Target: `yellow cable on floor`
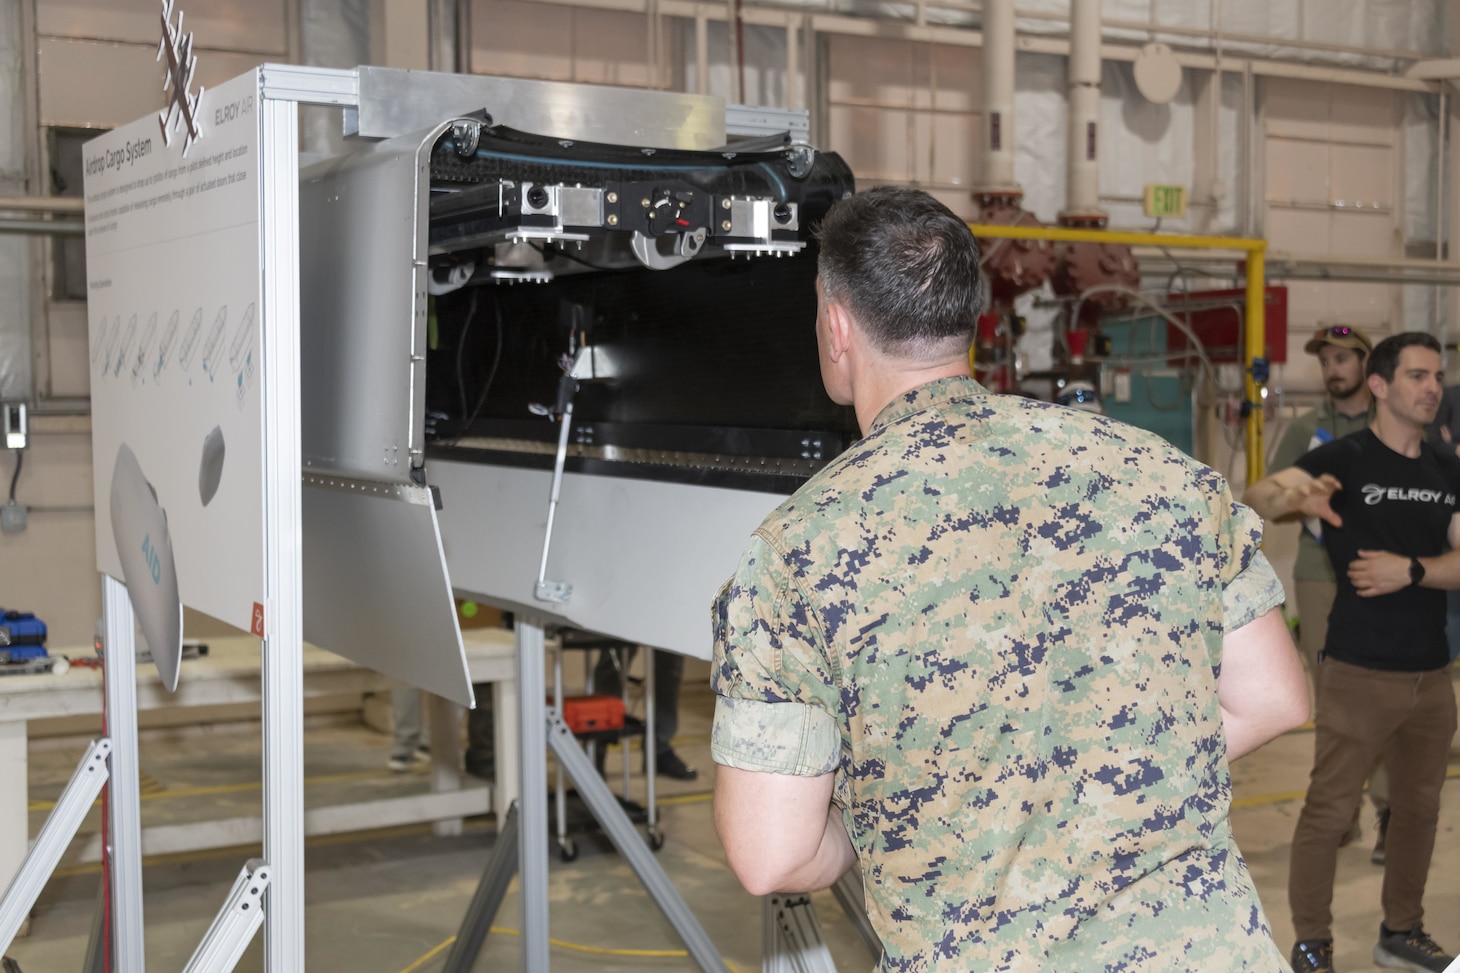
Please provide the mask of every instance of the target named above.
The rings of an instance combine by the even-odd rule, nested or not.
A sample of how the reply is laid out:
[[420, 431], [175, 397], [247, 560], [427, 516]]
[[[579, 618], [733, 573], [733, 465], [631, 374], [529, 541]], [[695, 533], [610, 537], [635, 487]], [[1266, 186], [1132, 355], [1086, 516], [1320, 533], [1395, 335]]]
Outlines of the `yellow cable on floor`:
[[[684, 950], [650, 950], [602, 947], [595, 947], [549, 938], [550, 945], [568, 950], [587, 954], [647, 958], [686, 958], [690, 955]], [[399, 973], [414, 973], [456, 941], [456, 937], [452, 935], [403, 969]], [[489, 931], [500, 935], [521, 936], [519, 931], [501, 927], [491, 926]], [[735, 966], [724, 960], [731, 973], [737, 973]]]

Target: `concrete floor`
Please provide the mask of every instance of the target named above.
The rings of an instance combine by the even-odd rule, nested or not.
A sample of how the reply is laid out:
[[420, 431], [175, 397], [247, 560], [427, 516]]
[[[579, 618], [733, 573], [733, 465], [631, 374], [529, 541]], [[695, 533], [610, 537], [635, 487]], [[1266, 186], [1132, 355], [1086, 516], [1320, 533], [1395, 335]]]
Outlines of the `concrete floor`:
[[[437, 838], [425, 826], [311, 840], [307, 848], [307, 962], [310, 969], [360, 973], [434, 973], [445, 959], [443, 944], [454, 934], [487, 858], [495, 831], [492, 819], [472, 820], [461, 837]], [[657, 857], [735, 973], [759, 969], [761, 942], [761, 909], [727, 871], [711, 820], [708, 733], [711, 705], [703, 664], [690, 663], [676, 748], [702, 774], [697, 782], [662, 782], [660, 804], [666, 844]], [[565, 865], [553, 855], [551, 874], [553, 969], [563, 971], [693, 971], [675, 935], [619, 856], [589, 838], [579, 838], [580, 858]], [[257, 728], [146, 735], [143, 740], [144, 820], [152, 824], [258, 812]], [[1283, 952], [1292, 945], [1285, 892], [1289, 843], [1311, 759], [1312, 733], [1291, 733], [1235, 765], [1234, 826]], [[182, 969], [204, 933], [243, 861], [257, 850], [235, 849], [149, 861], [145, 870], [147, 961], [152, 970]], [[316, 805], [426, 790], [426, 773], [392, 774], [385, 767], [389, 738], [360, 725], [311, 726], [306, 735], [307, 803]], [[95, 901], [99, 875], [93, 865], [59, 870], [37, 904], [32, 930], [9, 951], [26, 973], [79, 969]], [[1335, 907], [1337, 967], [1345, 973], [1370, 971], [1382, 870], [1369, 863], [1369, 841], [1341, 851]], [[1454, 750], [1426, 903], [1429, 930], [1446, 947], [1460, 946], [1460, 753]], [[58, 795], [84, 748], [40, 743], [31, 752], [31, 794], [38, 803]], [[829, 894], [814, 897], [827, 941], [841, 971], [869, 970], [873, 963]], [[515, 891], [509, 894], [475, 970], [518, 969], [518, 909]], [[261, 970], [261, 935], [236, 968]], [[617, 753], [609, 756], [609, 783], [617, 785]], [[32, 833], [46, 817], [39, 806], [32, 814]], [[634, 774], [634, 786], [642, 796], [642, 775]]]

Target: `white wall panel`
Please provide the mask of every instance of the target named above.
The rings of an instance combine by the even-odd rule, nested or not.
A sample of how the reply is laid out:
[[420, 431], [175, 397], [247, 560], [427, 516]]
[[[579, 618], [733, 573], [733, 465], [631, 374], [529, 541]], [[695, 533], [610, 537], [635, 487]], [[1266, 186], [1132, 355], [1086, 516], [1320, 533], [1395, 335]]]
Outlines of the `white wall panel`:
[[[520, 0], [475, 0], [472, 6], [471, 68], [474, 73], [540, 79], [640, 87], [653, 86], [651, 61], [647, 52], [648, 22], [642, 14], [564, 6]], [[663, 48], [658, 61], [663, 63]]]
[[[1315, 82], [1269, 79], [1264, 82], [1264, 140], [1266, 237], [1275, 251], [1366, 258], [1403, 256], [1402, 101], [1394, 92]], [[1373, 283], [1289, 282], [1289, 362], [1281, 381], [1288, 392], [1322, 392], [1316, 361], [1301, 348], [1319, 324], [1342, 322], [1362, 326], [1377, 337], [1404, 326], [1403, 295], [1397, 286]]]
[[968, 191], [977, 184], [980, 146], [980, 50], [917, 41], [835, 35], [827, 39], [829, 126], [828, 148], [844, 155], [862, 185], [883, 182], [907, 183], [938, 189], [954, 211], [971, 217], [975, 210]]
[[52, 303], [48, 311], [48, 345], [50, 366], [51, 396], [55, 398], [84, 398], [90, 395], [90, 376], [88, 348], [89, 333], [86, 304], [81, 302]]
[[[38, 47], [40, 110], [43, 126], [113, 128], [164, 108], [166, 99], [162, 86], [162, 68], [155, 60], [156, 46], [42, 37]], [[242, 54], [199, 49], [194, 85], [212, 88], [257, 66], [269, 59], [261, 54]]]
[[[197, 43], [209, 48], [265, 54], [276, 60], [288, 55], [285, 0], [188, 0], [175, 9], [184, 13], [183, 26], [185, 31], [194, 33]], [[41, 0], [36, 5], [37, 30], [40, 34], [61, 37], [126, 41], [155, 45], [160, 35], [160, 0]]]

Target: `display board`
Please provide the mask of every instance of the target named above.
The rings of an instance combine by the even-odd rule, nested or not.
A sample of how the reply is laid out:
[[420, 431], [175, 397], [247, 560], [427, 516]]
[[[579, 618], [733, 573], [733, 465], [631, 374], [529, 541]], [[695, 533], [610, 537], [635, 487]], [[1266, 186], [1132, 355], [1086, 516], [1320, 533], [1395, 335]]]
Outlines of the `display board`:
[[203, 128], [195, 140], [176, 130], [172, 114], [144, 118], [86, 143], [84, 184], [91, 366], [96, 545], [98, 570], [126, 582], [144, 634], [158, 660], [169, 654], [165, 644], [180, 636], [181, 604], [262, 636], [264, 629], [263, 405], [260, 384], [262, 317], [259, 73], [252, 71], [202, 94], [190, 112]]

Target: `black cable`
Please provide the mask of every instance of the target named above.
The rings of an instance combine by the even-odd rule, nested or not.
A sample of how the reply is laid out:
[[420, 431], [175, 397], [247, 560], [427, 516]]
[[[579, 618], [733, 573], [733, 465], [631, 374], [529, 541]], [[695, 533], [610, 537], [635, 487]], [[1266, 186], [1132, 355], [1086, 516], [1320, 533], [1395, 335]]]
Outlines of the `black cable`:
[[[496, 325], [496, 343], [493, 361], [484, 386], [470, 415], [465, 421], [453, 445], [461, 440], [467, 433], [482, 411], [489, 392], [494, 382], [501, 361], [503, 345], [503, 335], [504, 329], [499, 297], [494, 294], [494, 313]], [[460, 359], [458, 359], [458, 371], [460, 368]]]
[[16, 450], [16, 462], [14, 471], [10, 482], [9, 497], [9, 502], [14, 503], [16, 499], [16, 493], [17, 483], [22, 469], [24, 454], [24, 450]]
[[461, 416], [465, 416], [467, 412], [467, 406], [466, 391], [463, 370], [464, 346], [477, 309], [477, 291], [474, 287], [469, 294], [469, 304], [459, 337], [456, 361], [456, 368], [461, 411]]

